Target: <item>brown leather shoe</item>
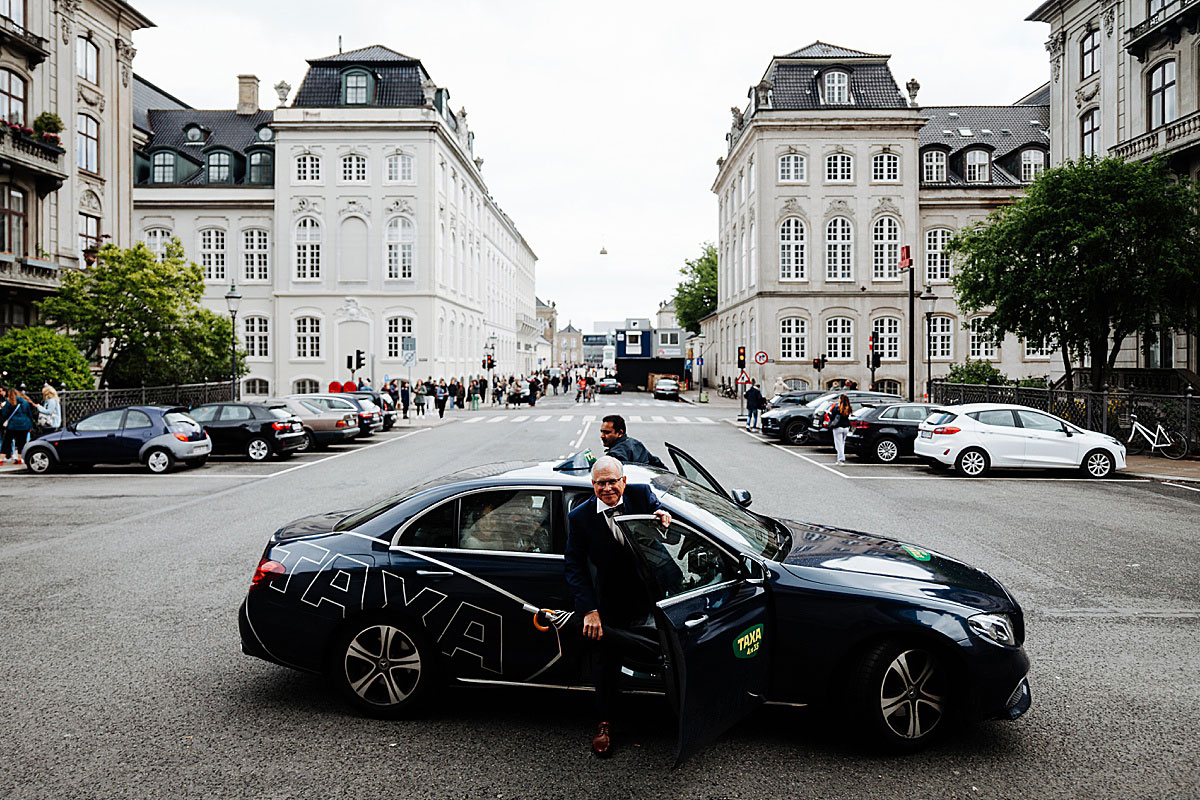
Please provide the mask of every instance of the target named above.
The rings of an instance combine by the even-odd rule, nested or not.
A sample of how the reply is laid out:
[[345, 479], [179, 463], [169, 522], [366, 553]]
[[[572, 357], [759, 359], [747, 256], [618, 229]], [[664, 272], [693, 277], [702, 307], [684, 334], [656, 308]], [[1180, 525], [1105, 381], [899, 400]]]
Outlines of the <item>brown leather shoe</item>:
[[612, 746], [610, 726], [608, 722], [600, 722], [592, 741], [592, 748], [595, 755], [599, 757], [607, 757], [611, 755]]

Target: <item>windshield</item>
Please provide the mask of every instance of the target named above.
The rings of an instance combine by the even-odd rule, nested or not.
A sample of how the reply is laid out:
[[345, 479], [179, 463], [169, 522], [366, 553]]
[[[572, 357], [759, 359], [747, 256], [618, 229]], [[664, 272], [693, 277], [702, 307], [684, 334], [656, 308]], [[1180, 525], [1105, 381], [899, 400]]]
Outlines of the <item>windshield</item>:
[[836, 400], [838, 396], [836, 392], [832, 394], [823, 395], [814, 399], [806, 404], [807, 407], [814, 408], [824, 402]]
[[291, 414], [287, 409], [283, 408], [274, 407], [268, 409], [269, 414], [274, 418], [284, 420], [290, 419]]
[[772, 560], [777, 560], [789, 548], [789, 538], [787, 534], [710, 490], [676, 475], [665, 473], [656, 477], [652, 482], [655, 487], [692, 506], [695, 511], [689, 510], [694, 522], [718, 531], [732, 541], [740, 543], [746, 550]]
[[188, 415], [181, 412], [169, 412], [164, 415], [164, 419], [170, 431], [175, 432], [189, 432], [199, 430], [201, 427], [199, 423]]

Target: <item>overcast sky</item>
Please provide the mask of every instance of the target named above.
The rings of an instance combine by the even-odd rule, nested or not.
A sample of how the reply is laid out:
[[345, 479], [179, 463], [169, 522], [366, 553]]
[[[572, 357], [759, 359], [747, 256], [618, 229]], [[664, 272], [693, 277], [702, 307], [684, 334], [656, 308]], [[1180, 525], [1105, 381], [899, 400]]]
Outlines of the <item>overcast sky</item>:
[[158, 27], [135, 34], [137, 73], [197, 108], [222, 109], [236, 106], [236, 74], [259, 75], [264, 108], [277, 105], [272, 86], [282, 79], [298, 88], [309, 60], [337, 53], [340, 34], [345, 51], [377, 43], [421, 60], [436, 84], [450, 89], [453, 108], [466, 106], [488, 188], [538, 255], [537, 293], [544, 300], [556, 302], [561, 318], [590, 333], [592, 321], [651, 315], [679, 281], [679, 266], [717, 236], [717, 204], [711, 188], [729, 127], [731, 105], [744, 106], [747, 89], [761, 78], [772, 55], [785, 54], [818, 40], [868, 52], [892, 54], [891, 69], [900, 86], [917, 77], [921, 104], [1010, 104], [1048, 79], [1047, 26], [1023, 21], [1035, 0], [866, 0], [765, 2], [612, 0], [602, 3], [519, 0], [337, 0], [204, 0], [132, 0]]

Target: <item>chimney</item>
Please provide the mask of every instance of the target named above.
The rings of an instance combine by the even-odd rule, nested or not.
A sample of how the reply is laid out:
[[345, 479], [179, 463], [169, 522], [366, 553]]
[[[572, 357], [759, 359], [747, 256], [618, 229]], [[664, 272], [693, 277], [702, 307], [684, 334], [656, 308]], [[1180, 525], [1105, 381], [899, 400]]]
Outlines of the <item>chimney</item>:
[[237, 114], [245, 116], [253, 114], [259, 111], [259, 79], [253, 75], [238, 75], [238, 95]]

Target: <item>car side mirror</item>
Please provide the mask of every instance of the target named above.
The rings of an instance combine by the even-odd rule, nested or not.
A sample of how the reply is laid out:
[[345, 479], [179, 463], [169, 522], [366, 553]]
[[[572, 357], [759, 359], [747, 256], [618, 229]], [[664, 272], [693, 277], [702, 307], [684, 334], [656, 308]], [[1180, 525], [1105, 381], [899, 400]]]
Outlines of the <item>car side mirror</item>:
[[66, 430], [72, 433], [76, 433], [76, 427], [75, 423], [70, 423], [65, 426]]
[[752, 502], [751, 494], [748, 490], [738, 489], [732, 491], [732, 500], [738, 505], [744, 508], [750, 506]]
[[1069, 428], [1064, 427], [1063, 429], [1062, 429], [1066, 436], [1067, 437], [1069, 438], [1073, 436], [1073, 434]]
[[741, 560], [739, 572], [742, 579], [748, 581], [765, 581], [766, 575], [764, 568], [758, 561], [747, 555], [743, 555]]

